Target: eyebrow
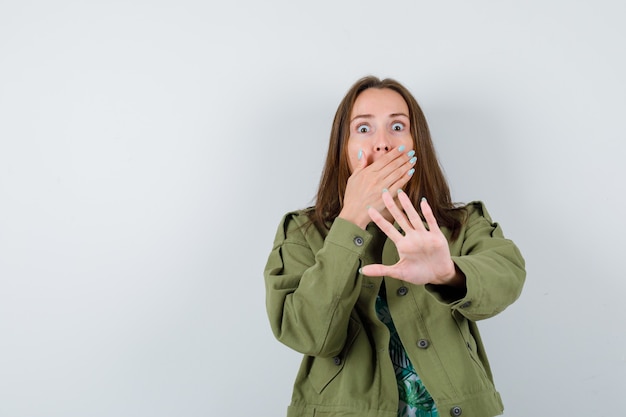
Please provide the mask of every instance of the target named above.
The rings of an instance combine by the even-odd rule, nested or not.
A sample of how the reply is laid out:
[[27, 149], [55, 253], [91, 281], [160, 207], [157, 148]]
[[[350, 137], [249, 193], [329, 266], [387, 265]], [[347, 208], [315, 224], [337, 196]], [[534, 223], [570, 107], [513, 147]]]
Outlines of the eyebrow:
[[[358, 115], [351, 119], [350, 123], [354, 122], [356, 119], [363, 118], [367, 119], [375, 117], [371, 114], [364, 114], [362, 115]], [[390, 117], [395, 117], [402, 116], [407, 118], [408, 120], [409, 118], [409, 116], [407, 114], [403, 113], [393, 113], [388, 116]]]

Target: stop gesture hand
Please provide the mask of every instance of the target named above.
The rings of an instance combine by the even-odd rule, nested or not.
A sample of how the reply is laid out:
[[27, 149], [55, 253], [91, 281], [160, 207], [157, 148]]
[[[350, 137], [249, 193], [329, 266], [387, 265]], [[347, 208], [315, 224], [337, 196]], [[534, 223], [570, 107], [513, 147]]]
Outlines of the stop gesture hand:
[[395, 244], [399, 255], [399, 261], [393, 265], [374, 264], [365, 266], [361, 270], [364, 275], [373, 276], [386, 276], [395, 278], [415, 284], [421, 285], [429, 283], [441, 285], [462, 286], [466, 283], [463, 274], [457, 269], [452, 261], [447, 240], [439, 227], [432, 211], [426, 199], [422, 199], [420, 206], [428, 227], [424, 225], [421, 217], [406, 194], [402, 190], [398, 190], [398, 199], [404, 211], [398, 207], [391, 193], [385, 190], [382, 196], [385, 206], [404, 232], [404, 236], [374, 208], [369, 208], [368, 213], [371, 218], [378, 226]]

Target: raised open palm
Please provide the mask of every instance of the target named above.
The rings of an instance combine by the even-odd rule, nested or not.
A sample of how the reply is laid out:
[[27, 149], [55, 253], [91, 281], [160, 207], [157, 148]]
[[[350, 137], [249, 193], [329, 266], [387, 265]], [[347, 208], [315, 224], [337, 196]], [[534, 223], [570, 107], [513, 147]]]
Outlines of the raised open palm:
[[399, 255], [399, 261], [393, 265], [372, 264], [362, 267], [362, 273], [369, 276], [388, 276], [415, 284], [464, 285], [464, 280], [462, 275], [456, 268], [451, 258], [447, 239], [441, 231], [426, 199], [422, 199], [420, 205], [427, 227], [408, 197], [402, 190], [398, 190], [398, 198], [403, 210], [398, 207], [391, 193], [385, 190], [382, 197], [386, 207], [401, 228], [404, 234], [399, 231], [374, 208], [369, 208], [368, 213], [371, 218], [378, 226], [395, 244]]

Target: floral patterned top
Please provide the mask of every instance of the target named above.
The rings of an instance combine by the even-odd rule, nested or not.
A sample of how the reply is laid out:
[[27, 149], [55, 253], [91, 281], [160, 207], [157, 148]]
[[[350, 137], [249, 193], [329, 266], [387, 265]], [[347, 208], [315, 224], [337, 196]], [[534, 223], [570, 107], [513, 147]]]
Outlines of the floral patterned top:
[[384, 289], [382, 285], [381, 291], [376, 300], [376, 311], [379, 318], [389, 329], [391, 334], [389, 346], [389, 350], [392, 362], [395, 370], [399, 394], [398, 417], [439, 417], [438, 412], [433, 399], [426, 389], [405, 352], [392, 319], [386, 300]]

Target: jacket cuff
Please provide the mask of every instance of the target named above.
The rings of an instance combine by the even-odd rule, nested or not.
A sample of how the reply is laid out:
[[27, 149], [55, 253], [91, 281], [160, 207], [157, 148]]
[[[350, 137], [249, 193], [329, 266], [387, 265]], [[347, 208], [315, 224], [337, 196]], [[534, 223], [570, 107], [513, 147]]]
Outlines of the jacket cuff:
[[440, 303], [448, 306], [453, 309], [466, 309], [473, 305], [474, 300], [479, 300], [481, 290], [477, 279], [473, 279], [473, 273], [474, 269], [470, 266], [470, 263], [465, 261], [461, 256], [451, 256], [452, 260], [457, 268], [465, 275], [465, 286], [461, 288], [443, 285], [427, 284], [425, 286], [426, 290]]
[[361, 258], [365, 255], [366, 250], [373, 238], [372, 234], [349, 221], [340, 218], [336, 218], [333, 223], [326, 238], [326, 242], [338, 246], [354, 253]]

